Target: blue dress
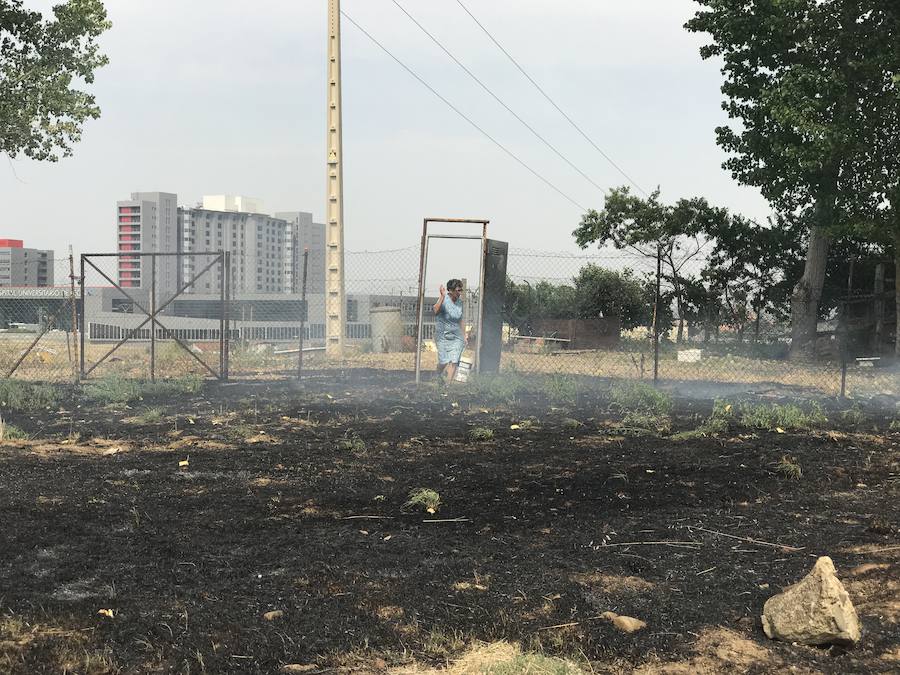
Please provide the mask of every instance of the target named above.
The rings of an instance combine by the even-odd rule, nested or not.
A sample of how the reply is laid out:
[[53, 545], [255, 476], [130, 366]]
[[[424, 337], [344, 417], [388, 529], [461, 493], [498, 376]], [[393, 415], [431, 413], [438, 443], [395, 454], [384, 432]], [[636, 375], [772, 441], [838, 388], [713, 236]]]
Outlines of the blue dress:
[[452, 363], [456, 365], [460, 361], [465, 345], [465, 340], [460, 325], [463, 313], [463, 306], [461, 301], [455, 302], [446, 295], [438, 313], [435, 317], [435, 341], [438, 353], [439, 364], [443, 365]]

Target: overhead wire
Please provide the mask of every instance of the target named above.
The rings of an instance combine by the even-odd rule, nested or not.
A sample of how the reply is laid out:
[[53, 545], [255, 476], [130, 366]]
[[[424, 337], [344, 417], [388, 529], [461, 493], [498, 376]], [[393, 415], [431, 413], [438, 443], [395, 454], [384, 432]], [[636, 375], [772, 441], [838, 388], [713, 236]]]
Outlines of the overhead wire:
[[592, 139], [575, 122], [531, 76], [520, 64], [499, 42], [491, 33], [460, 0], [455, 0], [460, 6], [497, 47], [513, 64], [522, 74], [568, 122], [591, 146], [633, 186], [646, 197], [650, 195], [639, 185]]
[[395, 55], [342, 9], [340, 14], [345, 18], [415, 79], [489, 140], [533, 175], [561, 196], [581, 210], [585, 211], [587, 209], [539, 173], [491, 135], [440, 93]]
[[407, 17], [421, 31], [429, 38], [474, 81], [538, 139], [586, 180], [603, 193], [607, 193], [607, 189], [595, 181], [575, 164], [517, 113], [463, 63], [441, 42], [414, 17], [396, 0], [391, 0]]

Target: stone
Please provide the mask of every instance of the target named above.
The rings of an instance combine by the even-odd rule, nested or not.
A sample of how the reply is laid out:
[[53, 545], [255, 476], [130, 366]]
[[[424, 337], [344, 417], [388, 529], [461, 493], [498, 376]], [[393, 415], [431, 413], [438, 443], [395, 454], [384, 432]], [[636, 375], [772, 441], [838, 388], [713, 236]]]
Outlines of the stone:
[[263, 614], [263, 618], [267, 621], [274, 621], [279, 619], [283, 617], [284, 612], [281, 610], [273, 610], [275, 611], [270, 611]]
[[647, 625], [644, 621], [628, 616], [619, 615], [609, 611], [602, 614], [602, 618], [611, 621], [614, 627], [619, 630], [626, 633], [633, 633], [646, 627]]
[[846, 590], [836, 575], [834, 564], [829, 557], [823, 556], [818, 559], [812, 570], [804, 579], [767, 600], [763, 608], [762, 623], [765, 634], [771, 639], [807, 645], [835, 645], [852, 646], [860, 640], [861, 632], [858, 616]]

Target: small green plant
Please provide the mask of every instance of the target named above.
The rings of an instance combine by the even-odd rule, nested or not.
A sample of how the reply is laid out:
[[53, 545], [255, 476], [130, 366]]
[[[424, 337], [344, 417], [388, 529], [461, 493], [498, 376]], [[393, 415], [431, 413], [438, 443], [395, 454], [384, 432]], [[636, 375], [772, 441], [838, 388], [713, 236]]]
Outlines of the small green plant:
[[663, 416], [641, 411], [629, 411], [624, 414], [622, 422], [625, 431], [641, 433], [648, 432], [662, 434], [667, 434], [671, 429], [671, 420], [668, 416]]
[[791, 480], [800, 480], [802, 476], [802, 468], [795, 458], [787, 456], [783, 456], [776, 466], [775, 472]]
[[610, 399], [613, 406], [624, 412], [626, 411], [651, 413], [657, 416], [669, 416], [672, 412], [674, 405], [672, 397], [667, 393], [659, 390], [650, 385], [638, 382], [628, 382], [614, 385], [610, 391]]
[[154, 424], [162, 421], [165, 417], [165, 410], [160, 407], [150, 407], [137, 415], [133, 416], [133, 420], [139, 424]]
[[577, 381], [571, 376], [556, 374], [551, 376], [544, 381], [544, 391], [549, 402], [554, 405], [576, 406], [577, 402], [577, 394], [578, 392]]
[[343, 452], [362, 453], [366, 451], [367, 447], [365, 441], [353, 431], [347, 433], [336, 442], [336, 449]]
[[728, 431], [731, 422], [734, 416], [734, 408], [732, 404], [722, 400], [716, 400], [713, 406], [713, 410], [710, 416], [696, 429], [682, 432], [673, 435], [673, 440], [691, 440], [701, 438], [709, 438]]
[[584, 426], [583, 423], [576, 419], [572, 418], [564, 418], [561, 423], [563, 428], [569, 430], [575, 430]]
[[494, 439], [494, 433], [492, 429], [483, 427], [476, 427], [470, 430], [469, 435], [470, 439], [477, 442], [489, 441]]
[[866, 420], [866, 415], [858, 403], [851, 408], [840, 412], [839, 417], [841, 422], [848, 426], [857, 427], [863, 424]]
[[12, 410], [31, 412], [58, 407], [62, 400], [63, 392], [61, 387], [44, 384], [32, 384], [10, 379], [1, 379], [0, 384], [0, 406]]
[[470, 376], [468, 388], [476, 398], [495, 404], [510, 404], [515, 402], [525, 393], [534, 388], [530, 382], [516, 372], [510, 372], [496, 375], [486, 375]]
[[893, 420], [892, 420], [889, 426], [889, 430], [892, 431], [900, 431], [900, 419], [895, 419]]
[[11, 440], [23, 440], [28, 438], [28, 435], [21, 429], [13, 425], [7, 424], [0, 420], [0, 441]]
[[827, 418], [821, 405], [813, 401], [806, 410], [795, 404], [757, 404], [745, 403], [740, 406], [741, 422], [745, 427], [774, 431], [801, 430], [808, 430], [827, 423]]
[[436, 513], [441, 504], [441, 499], [439, 493], [429, 488], [415, 488], [409, 494], [408, 499], [403, 506], [408, 509], [412, 509], [418, 507], [424, 508], [427, 513], [432, 514]]

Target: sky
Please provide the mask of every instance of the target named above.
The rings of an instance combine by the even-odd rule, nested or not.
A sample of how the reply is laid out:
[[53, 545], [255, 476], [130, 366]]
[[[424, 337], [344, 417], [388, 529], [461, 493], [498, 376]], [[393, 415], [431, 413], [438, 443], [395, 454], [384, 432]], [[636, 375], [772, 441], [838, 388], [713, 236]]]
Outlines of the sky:
[[[27, 246], [82, 252], [115, 250], [115, 203], [136, 191], [176, 192], [182, 205], [194, 205], [205, 194], [241, 194], [263, 199], [267, 211], [310, 210], [321, 223], [325, 205], [326, 0], [107, 0], [112, 29], [101, 40], [111, 64], [99, 71], [92, 89], [103, 112], [99, 120], [88, 122], [73, 157], [54, 163], [37, 163], [21, 158], [0, 163], [0, 237], [25, 239]], [[348, 21], [343, 24], [345, 239], [348, 251], [397, 249], [418, 246], [423, 216], [490, 219], [490, 234], [516, 248], [578, 252], [572, 234], [585, 208], [603, 208], [603, 194], [539, 141], [475, 83], [388, 0], [343, 0], [342, 9], [481, 127], [577, 203], [572, 204], [508, 156], [408, 74]], [[715, 127], [723, 123], [720, 64], [698, 57], [705, 38], [682, 29], [699, 5], [690, 0], [462, 0], [469, 9], [575, 121], [646, 192], [660, 186], [664, 200], [700, 196], [756, 219], [766, 218], [771, 210], [756, 189], [739, 186], [721, 166], [725, 156], [715, 144]], [[454, 0], [398, 1], [513, 109], [595, 182], [607, 188], [627, 181], [552, 108], [478, 28]], [[49, 12], [48, 0], [24, 0], [27, 7]]]

